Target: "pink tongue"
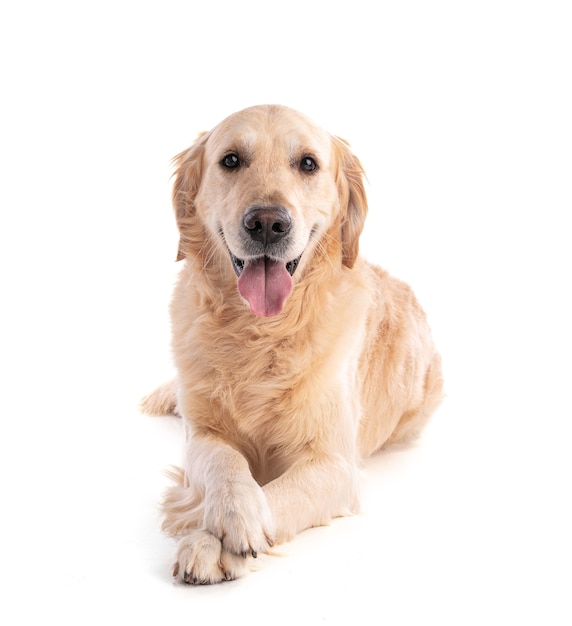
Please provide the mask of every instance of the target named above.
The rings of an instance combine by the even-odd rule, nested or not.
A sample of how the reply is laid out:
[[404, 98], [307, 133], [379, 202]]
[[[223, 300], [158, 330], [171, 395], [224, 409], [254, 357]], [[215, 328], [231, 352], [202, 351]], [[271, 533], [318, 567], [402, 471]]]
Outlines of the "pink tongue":
[[251, 311], [256, 315], [268, 317], [277, 315], [282, 311], [283, 305], [292, 288], [292, 279], [286, 268], [284, 263], [278, 262], [265, 257], [245, 261], [244, 268], [238, 280], [238, 289], [240, 294], [249, 302]]

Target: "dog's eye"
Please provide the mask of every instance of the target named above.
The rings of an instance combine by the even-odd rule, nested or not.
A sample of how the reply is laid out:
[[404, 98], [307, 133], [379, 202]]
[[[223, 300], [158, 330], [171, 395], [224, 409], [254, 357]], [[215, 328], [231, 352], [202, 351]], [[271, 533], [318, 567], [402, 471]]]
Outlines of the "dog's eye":
[[304, 172], [310, 173], [315, 171], [318, 167], [316, 161], [312, 157], [306, 156], [301, 159], [300, 164], [300, 169]]
[[230, 169], [237, 169], [240, 165], [240, 159], [236, 153], [227, 153], [221, 161], [221, 165], [225, 168]]

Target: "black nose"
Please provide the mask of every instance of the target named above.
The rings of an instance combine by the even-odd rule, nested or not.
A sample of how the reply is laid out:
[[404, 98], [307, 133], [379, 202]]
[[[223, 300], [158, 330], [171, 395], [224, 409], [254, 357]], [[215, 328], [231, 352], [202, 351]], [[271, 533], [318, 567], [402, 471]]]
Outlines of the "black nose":
[[261, 242], [264, 246], [275, 243], [282, 239], [291, 230], [292, 221], [288, 211], [282, 207], [260, 207], [256, 206], [249, 209], [245, 214], [243, 220], [243, 224], [245, 229], [254, 241]]

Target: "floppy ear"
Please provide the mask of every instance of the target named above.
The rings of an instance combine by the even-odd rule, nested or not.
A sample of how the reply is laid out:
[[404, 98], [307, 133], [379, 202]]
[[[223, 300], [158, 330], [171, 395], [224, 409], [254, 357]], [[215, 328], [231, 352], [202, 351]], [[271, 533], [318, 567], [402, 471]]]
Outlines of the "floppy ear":
[[347, 142], [340, 138], [334, 136], [334, 145], [339, 156], [338, 179], [338, 186], [342, 212], [341, 236], [342, 248], [342, 263], [349, 268], [353, 267], [357, 258], [359, 250], [359, 238], [362, 232], [368, 208], [367, 199], [364, 183], [364, 170], [359, 160], [351, 151]]
[[175, 180], [172, 192], [172, 201], [180, 236], [177, 257], [177, 262], [185, 257], [185, 231], [195, 214], [195, 199], [199, 189], [202, 175], [202, 165], [204, 148], [207, 133], [202, 133], [191, 147], [175, 156], [172, 161], [175, 168], [174, 176]]

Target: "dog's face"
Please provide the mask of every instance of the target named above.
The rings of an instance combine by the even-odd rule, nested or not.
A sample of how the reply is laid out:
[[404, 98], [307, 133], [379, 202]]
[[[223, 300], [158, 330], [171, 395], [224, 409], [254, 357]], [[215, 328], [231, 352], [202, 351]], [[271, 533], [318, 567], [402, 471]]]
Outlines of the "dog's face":
[[196, 144], [176, 158], [178, 168], [174, 191], [174, 200], [181, 237], [179, 256], [202, 255], [202, 263], [224, 262], [235, 272], [239, 291], [255, 315], [270, 316], [279, 314], [293, 286], [308, 264], [324, 253], [324, 239], [338, 244], [340, 263], [352, 267], [357, 253], [357, 243], [367, 208], [360, 163], [343, 142], [319, 128], [298, 112], [279, 106], [257, 106], [235, 113], [198, 139]]

